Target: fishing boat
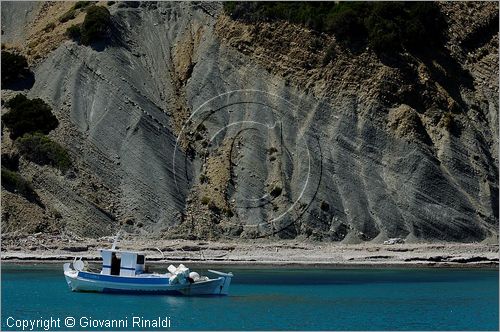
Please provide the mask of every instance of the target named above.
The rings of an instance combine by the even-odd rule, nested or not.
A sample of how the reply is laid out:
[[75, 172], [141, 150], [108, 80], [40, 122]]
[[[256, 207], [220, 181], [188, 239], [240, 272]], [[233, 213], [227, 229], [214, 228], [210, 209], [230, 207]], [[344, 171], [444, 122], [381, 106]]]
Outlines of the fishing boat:
[[73, 291], [115, 293], [142, 293], [176, 295], [228, 295], [231, 281], [233, 274], [211, 270], [207, 270], [216, 276], [212, 278], [201, 276], [196, 272], [191, 272], [188, 268], [181, 264], [177, 267], [170, 265], [167, 273], [147, 273], [145, 255], [138, 252], [117, 250], [113, 244], [113, 249], [99, 249], [102, 259], [102, 267], [100, 271], [92, 271], [88, 268], [88, 264], [80, 259], [75, 259], [72, 263], [64, 263], [64, 275], [69, 288]]

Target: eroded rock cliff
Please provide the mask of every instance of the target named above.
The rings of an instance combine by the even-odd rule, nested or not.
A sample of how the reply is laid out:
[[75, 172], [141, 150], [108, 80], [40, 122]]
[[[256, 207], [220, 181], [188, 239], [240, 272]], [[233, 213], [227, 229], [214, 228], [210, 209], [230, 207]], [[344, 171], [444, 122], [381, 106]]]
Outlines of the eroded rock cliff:
[[[119, 2], [108, 6], [112, 15], [113, 27], [110, 39], [102, 45], [83, 46], [64, 37], [64, 29], [58, 26], [46, 33], [44, 26], [55, 21], [67, 5], [2, 2], [2, 42], [27, 54], [37, 54], [30, 59], [35, 76], [34, 87], [24, 92], [30, 97], [40, 97], [51, 105], [61, 125], [50, 135], [69, 150], [76, 167], [65, 176], [53, 169], [21, 160], [20, 172], [32, 182], [45, 207], [37, 207], [2, 188], [2, 225], [4, 232], [65, 232], [97, 237], [114, 233], [121, 228], [144, 237], [181, 237], [185, 238], [256, 237], [305, 238], [346, 242], [379, 241], [398, 236], [409, 240], [480, 241], [498, 236], [498, 3], [441, 3], [448, 25], [448, 42], [437, 55], [417, 57], [406, 53], [396, 62], [381, 61], [370, 49], [351, 51], [332, 37], [284, 22], [244, 23], [227, 17], [218, 3], [192, 3], [146, 2], [132, 6]], [[4, 132], [3, 149], [14, 149]], [[14, 93], [3, 91], [2, 100]]]

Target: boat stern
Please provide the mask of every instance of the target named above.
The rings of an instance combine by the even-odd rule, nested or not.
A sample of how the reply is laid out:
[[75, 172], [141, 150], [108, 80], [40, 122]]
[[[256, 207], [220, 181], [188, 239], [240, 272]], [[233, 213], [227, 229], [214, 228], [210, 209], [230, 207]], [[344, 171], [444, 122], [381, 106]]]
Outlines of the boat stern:
[[225, 273], [213, 270], [207, 270], [210, 272], [217, 275], [222, 278], [223, 278], [223, 281], [220, 287], [220, 291], [219, 294], [222, 295], [228, 295], [231, 282], [233, 275], [231, 272], [227, 273]]
[[73, 291], [77, 291], [76, 282], [78, 274], [78, 271], [77, 271], [71, 270], [73, 271], [64, 271], [64, 276], [69, 288]]

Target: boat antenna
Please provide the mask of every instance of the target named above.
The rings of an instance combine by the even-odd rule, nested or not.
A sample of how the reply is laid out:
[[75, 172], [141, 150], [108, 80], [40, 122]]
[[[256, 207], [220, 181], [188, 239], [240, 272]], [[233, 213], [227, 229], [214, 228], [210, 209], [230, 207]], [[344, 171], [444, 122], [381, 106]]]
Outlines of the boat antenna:
[[114, 241], [113, 242], [111, 250], [112, 248], [112, 250], [116, 249], [117, 242], [118, 242], [121, 231], [122, 230], [119, 230], [115, 237]]

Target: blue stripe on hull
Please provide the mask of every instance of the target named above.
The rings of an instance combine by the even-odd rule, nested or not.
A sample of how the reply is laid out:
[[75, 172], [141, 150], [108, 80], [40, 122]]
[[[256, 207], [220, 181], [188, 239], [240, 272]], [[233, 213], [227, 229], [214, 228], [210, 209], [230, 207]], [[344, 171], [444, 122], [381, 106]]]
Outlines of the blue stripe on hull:
[[146, 278], [136, 277], [124, 277], [108, 275], [104, 275], [80, 271], [78, 273], [78, 277], [83, 279], [101, 281], [121, 283], [136, 284], [145, 285], [143, 284], [154, 285], [169, 285], [169, 279], [167, 278], [150, 277]]
[[[135, 271], [136, 269], [137, 268], [129, 267], [121, 267], [120, 265], [120, 269], [130, 270]], [[111, 269], [112, 267], [109, 265], [103, 265], [103, 268], [107, 268]]]
[[143, 294], [174, 295], [184, 295], [182, 292], [174, 290], [153, 290], [149, 291], [139, 290], [126, 290], [109, 288], [105, 288], [101, 291], [104, 293], [123, 294]]

